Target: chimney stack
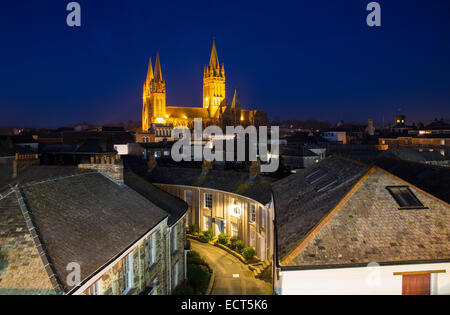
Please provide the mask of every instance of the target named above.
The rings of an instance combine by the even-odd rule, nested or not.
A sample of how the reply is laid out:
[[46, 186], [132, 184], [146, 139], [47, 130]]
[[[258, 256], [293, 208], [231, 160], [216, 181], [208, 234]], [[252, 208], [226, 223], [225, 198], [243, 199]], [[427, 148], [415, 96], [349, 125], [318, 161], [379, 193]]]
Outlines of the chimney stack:
[[16, 153], [13, 163], [13, 178], [16, 178], [19, 173], [25, 168], [30, 165], [40, 165], [40, 160], [38, 156], [38, 154], [20, 154]]
[[119, 184], [123, 184], [124, 181], [123, 176], [123, 162], [118, 155], [96, 155], [89, 158], [89, 163], [79, 164], [78, 167], [79, 170], [97, 170], [105, 176]]

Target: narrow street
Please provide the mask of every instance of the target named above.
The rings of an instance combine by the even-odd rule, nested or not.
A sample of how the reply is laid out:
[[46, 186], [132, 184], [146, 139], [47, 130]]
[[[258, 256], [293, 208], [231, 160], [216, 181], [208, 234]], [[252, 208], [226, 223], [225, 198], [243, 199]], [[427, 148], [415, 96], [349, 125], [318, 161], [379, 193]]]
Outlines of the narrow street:
[[212, 245], [191, 240], [191, 246], [192, 250], [197, 251], [206, 261], [215, 272], [215, 280], [211, 294], [214, 295], [266, 295], [271, 294], [271, 285], [266, 282], [255, 278], [252, 273], [245, 264], [232, 255], [223, 250]]

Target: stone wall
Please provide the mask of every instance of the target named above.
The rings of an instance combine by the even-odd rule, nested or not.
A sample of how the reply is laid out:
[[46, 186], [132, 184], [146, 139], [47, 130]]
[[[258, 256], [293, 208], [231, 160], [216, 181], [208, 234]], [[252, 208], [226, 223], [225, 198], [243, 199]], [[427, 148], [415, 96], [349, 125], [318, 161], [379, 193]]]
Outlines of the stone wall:
[[16, 153], [13, 163], [13, 175], [12, 173], [13, 178], [17, 177], [18, 174], [26, 167], [30, 165], [39, 165], [40, 163], [40, 159], [39, 159], [37, 154], [18, 154]]
[[[177, 237], [176, 248], [177, 249], [173, 250], [173, 244], [171, 247], [169, 254], [172, 255], [171, 258], [172, 287], [172, 291], [180, 284], [184, 281], [185, 277], [185, 254], [184, 254], [186, 238], [185, 217], [184, 217], [174, 226], [172, 227], [171, 236], [171, 242], [173, 242], [173, 236], [175, 231], [176, 233]], [[178, 283], [175, 283], [175, 267], [178, 262]], [[175, 226], [176, 226], [176, 230], [175, 230]]]
[[90, 164], [79, 164], [78, 167], [81, 171], [82, 169], [86, 170], [97, 170], [106, 176], [115, 181], [122, 184], [123, 182], [123, 162], [119, 156], [113, 155], [105, 155], [101, 156], [90, 156]]
[[[125, 294], [132, 295], [141, 294], [148, 291], [155, 279], [156, 281], [156, 294], [168, 294], [168, 264], [166, 252], [167, 242], [167, 224], [165, 220], [153, 234], [156, 238], [155, 242], [156, 246], [155, 256], [156, 255], [155, 263], [150, 266], [150, 248], [149, 246], [150, 236], [139, 242], [132, 252], [128, 253], [133, 256], [133, 288]], [[97, 294], [108, 295], [119, 295], [124, 294], [125, 286], [125, 277], [123, 267], [125, 257], [105, 272], [101, 278], [97, 280], [99, 293]], [[87, 294], [88, 290], [87, 288], [83, 294]]]

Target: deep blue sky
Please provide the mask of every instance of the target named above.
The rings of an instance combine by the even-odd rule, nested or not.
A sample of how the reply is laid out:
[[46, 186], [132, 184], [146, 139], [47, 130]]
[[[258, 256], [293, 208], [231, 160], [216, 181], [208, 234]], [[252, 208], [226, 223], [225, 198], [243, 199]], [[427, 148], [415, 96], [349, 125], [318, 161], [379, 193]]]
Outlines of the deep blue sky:
[[167, 84], [167, 105], [201, 106], [203, 66], [209, 61], [212, 38], [216, 39], [220, 63], [225, 62], [228, 96], [236, 87], [244, 107], [255, 107], [267, 111], [270, 117], [329, 120], [362, 121], [369, 117], [381, 122], [383, 114], [388, 121], [400, 107], [413, 120], [450, 117], [450, 0], [379, 0], [382, 8], [382, 28], [373, 29], [366, 25], [366, 6], [370, 0], [266, 1], [145, 1], [81, 0], [82, 28], [69, 28], [66, 24], [66, 5], [71, 1], [57, 0], [4, 1], [0, 7], [0, 125], [62, 125], [84, 121], [94, 123], [115, 122], [140, 119], [142, 87], [146, 74], [148, 58], [160, 53], [163, 74]]

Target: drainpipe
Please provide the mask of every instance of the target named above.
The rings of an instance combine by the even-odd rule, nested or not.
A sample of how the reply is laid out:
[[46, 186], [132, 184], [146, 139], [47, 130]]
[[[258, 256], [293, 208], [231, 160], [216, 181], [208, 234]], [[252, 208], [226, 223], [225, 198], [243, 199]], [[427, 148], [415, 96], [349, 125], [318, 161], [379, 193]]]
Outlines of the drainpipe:
[[169, 267], [169, 294], [172, 294], [172, 265], [171, 260], [172, 262], [171, 255], [172, 257], [171, 242], [171, 230], [172, 230], [169, 226], [168, 231], [168, 247], [169, 251], [168, 255]]

